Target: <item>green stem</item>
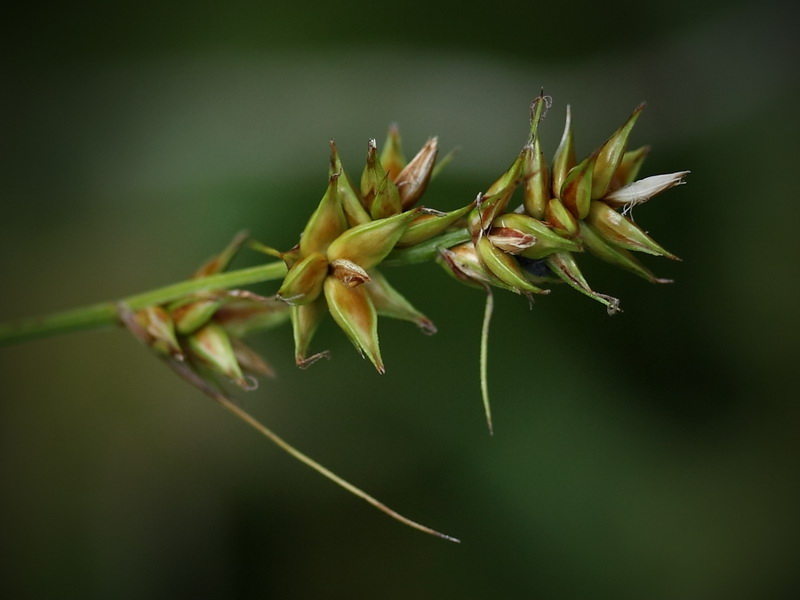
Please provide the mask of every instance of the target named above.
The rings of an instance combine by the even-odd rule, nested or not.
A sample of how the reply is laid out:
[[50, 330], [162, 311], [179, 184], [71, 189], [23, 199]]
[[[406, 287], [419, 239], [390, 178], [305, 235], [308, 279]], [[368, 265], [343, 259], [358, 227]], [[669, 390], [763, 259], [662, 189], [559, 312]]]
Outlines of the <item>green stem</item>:
[[490, 435], [493, 435], [493, 428], [488, 386], [488, 343], [490, 324], [494, 306], [493, 294], [490, 287], [486, 286], [487, 295], [481, 332], [480, 355], [480, 384], [486, 420]]
[[[281, 261], [217, 274], [202, 278], [188, 280], [118, 300], [100, 303], [38, 317], [25, 318], [11, 323], [0, 324], [0, 346], [76, 331], [114, 326], [118, 323], [117, 307], [121, 302], [134, 311], [150, 306], [163, 304], [196, 292], [235, 288], [283, 278], [287, 270], [285, 264]], [[467, 241], [471, 238], [465, 228], [443, 234], [412, 247], [395, 250], [383, 261], [386, 265], [397, 266], [421, 263], [435, 259], [442, 248], [447, 248]]]
[[286, 266], [282, 261], [213, 275], [208, 277], [188, 280], [115, 301], [101, 303], [44, 316], [23, 319], [15, 322], [0, 325], [0, 346], [37, 338], [56, 335], [81, 330], [98, 328], [116, 325], [118, 321], [117, 306], [122, 302], [134, 311], [149, 306], [163, 304], [190, 294], [203, 291], [233, 288], [282, 278], [286, 272]]
[[434, 260], [442, 249], [452, 247], [470, 240], [471, 236], [466, 229], [459, 229], [451, 232], [444, 233], [424, 242], [405, 248], [396, 249], [392, 251], [382, 263], [382, 265], [393, 266], [398, 266], [422, 263]]

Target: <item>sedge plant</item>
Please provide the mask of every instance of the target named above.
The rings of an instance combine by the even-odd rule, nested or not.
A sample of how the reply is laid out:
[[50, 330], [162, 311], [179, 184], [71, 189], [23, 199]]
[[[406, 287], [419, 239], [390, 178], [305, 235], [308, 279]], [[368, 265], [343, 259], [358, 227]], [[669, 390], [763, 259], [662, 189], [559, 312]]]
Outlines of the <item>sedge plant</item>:
[[[485, 416], [490, 433], [492, 428], [487, 379], [488, 330], [493, 308], [493, 289], [506, 290], [527, 298], [548, 293], [550, 284], [563, 283], [605, 306], [610, 315], [620, 311], [619, 300], [593, 289], [579, 270], [577, 256], [588, 253], [654, 283], [666, 283], [636, 258], [635, 252], [678, 259], [641, 229], [630, 217], [631, 208], [684, 181], [687, 171], [639, 178], [639, 171], [650, 147], [628, 148], [629, 135], [644, 107], [640, 105], [616, 131], [588, 157], [576, 159], [569, 106], [561, 141], [548, 165], [537, 132], [552, 100], [541, 94], [531, 105], [529, 138], [508, 169], [474, 199], [458, 209], [444, 213], [421, 203], [424, 193], [449, 156], [437, 164], [438, 140], [431, 137], [410, 161], [404, 157], [398, 130], [392, 127], [381, 151], [373, 139], [368, 144], [365, 168], [356, 179], [347, 174], [332, 140], [326, 190], [292, 249], [278, 250], [238, 233], [224, 250], [203, 264], [189, 280], [114, 301], [0, 325], [0, 345], [82, 329], [119, 325], [188, 382], [302, 463], [404, 524], [451, 541], [459, 540], [401, 515], [290, 445], [233, 401], [228, 388], [255, 389], [258, 376], [271, 375], [272, 367], [243, 341], [247, 336], [285, 324], [292, 325], [295, 363], [303, 369], [330, 354], [312, 349], [317, 326], [329, 315], [358, 350], [380, 374], [386, 370], [378, 341], [379, 316], [409, 321], [429, 335], [437, 331], [432, 321], [405, 299], [384, 274], [385, 268], [435, 261], [449, 276], [487, 293], [480, 344], [479, 378]], [[271, 257], [262, 265], [229, 271], [233, 257], [245, 247]], [[262, 296], [247, 290], [246, 286], [267, 281], [279, 282], [273, 296]]]

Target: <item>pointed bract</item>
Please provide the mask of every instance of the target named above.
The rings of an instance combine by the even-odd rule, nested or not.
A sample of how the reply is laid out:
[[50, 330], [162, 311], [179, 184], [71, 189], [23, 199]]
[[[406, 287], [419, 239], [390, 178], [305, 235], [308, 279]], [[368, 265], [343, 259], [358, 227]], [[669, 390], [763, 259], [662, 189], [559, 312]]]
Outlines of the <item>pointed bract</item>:
[[338, 175], [337, 184], [337, 188], [338, 198], [343, 210], [348, 224], [351, 226], [371, 221], [371, 217], [364, 207], [360, 198], [342, 165], [335, 142], [331, 139], [330, 143], [331, 149], [330, 165], [329, 176]]
[[559, 252], [548, 256], [545, 260], [551, 271], [556, 274], [573, 288], [590, 297], [600, 302], [606, 306], [609, 314], [614, 314], [621, 311], [619, 307], [619, 300], [610, 296], [598, 293], [591, 289], [578, 267], [573, 255], [569, 252]]
[[540, 289], [529, 282], [525, 277], [520, 266], [513, 257], [493, 245], [487, 237], [483, 236], [475, 244], [476, 251], [487, 270], [517, 293], [536, 293], [540, 294], [549, 293], [549, 291]]
[[675, 255], [667, 251], [653, 240], [640, 228], [624, 216], [601, 201], [594, 201], [586, 221], [596, 233], [612, 244], [630, 250], [637, 251], [659, 256], [665, 256], [672, 259], [678, 259]]
[[671, 280], [658, 278], [647, 268], [630, 252], [606, 241], [586, 223], [580, 223], [580, 237], [585, 248], [600, 259], [625, 269], [653, 283], [671, 283]]
[[338, 180], [341, 175], [337, 173], [330, 176], [328, 186], [324, 195], [317, 208], [310, 218], [302, 234], [300, 241], [300, 255], [306, 257], [314, 252], [324, 252], [330, 243], [340, 235], [348, 226], [338, 193]]
[[418, 210], [412, 210], [351, 228], [346, 231], [329, 246], [327, 254], [329, 261], [333, 262], [338, 259], [344, 259], [355, 263], [364, 269], [369, 269], [381, 262], [395, 246], [409, 224], [418, 214]]
[[610, 192], [632, 183], [636, 178], [643, 163], [650, 150], [650, 146], [646, 145], [634, 150], [625, 152], [619, 164], [609, 187]]
[[573, 215], [558, 198], [552, 198], [548, 203], [546, 210], [546, 222], [559, 232], [566, 236], [573, 236], [577, 234], [578, 230], [578, 221]]
[[551, 184], [551, 191], [554, 196], [558, 196], [569, 171], [575, 166], [576, 161], [573, 137], [571, 126], [571, 112], [569, 104], [566, 111], [565, 125], [559, 145], [554, 156], [552, 169]]
[[595, 163], [592, 184], [591, 199], [601, 198], [607, 193], [625, 152], [629, 135], [645, 105], [641, 103], [634, 111], [625, 123], [616, 131], [612, 135], [598, 151]]
[[277, 294], [279, 298], [292, 305], [313, 302], [321, 294], [323, 281], [327, 275], [329, 264], [325, 257], [319, 252], [313, 252], [295, 264], [287, 273]]
[[291, 318], [295, 348], [295, 363], [301, 368], [306, 368], [321, 358], [329, 357], [327, 350], [308, 357], [308, 351], [313, 337], [327, 312], [327, 307], [324, 297], [320, 296], [317, 300], [311, 303], [291, 307]]
[[445, 213], [435, 214], [426, 213], [423, 209], [409, 224], [401, 236], [396, 245], [399, 248], [412, 246], [430, 239], [443, 232], [448, 228], [454, 225], [461, 219], [465, 217], [474, 207], [474, 202], [459, 209]]
[[585, 218], [589, 211], [591, 199], [592, 181], [592, 175], [595, 157], [593, 156], [586, 159], [571, 169], [567, 175], [561, 187], [559, 198], [564, 205], [572, 214], [576, 218], [580, 220]]
[[384, 373], [385, 369], [381, 357], [377, 329], [377, 314], [364, 286], [349, 288], [344, 285], [336, 278], [330, 277], [325, 279], [324, 292], [330, 313], [336, 322], [356, 346], [373, 364], [379, 373]]
[[437, 261], [444, 269], [456, 279], [471, 286], [485, 289], [490, 285], [511, 291], [511, 287], [501, 281], [488, 270], [480, 258], [473, 242], [469, 241], [451, 248], [440, 250], [440, 257]]
[[225, 249], [220, 253], [210, 259], [199, 268], [193, 275], [195, 279], [204, 277], [224, 271], [235, 256], [243, 244], [247, 241], [248, 235], [246, 232], [238, 232]]
[[390, 181], [387, 174], [380, 182], [376, 191], [370, 207], [370, 216], [375, 220], [386, 218], [401, 213], [403, 208], [401, 203], [399, 191], [393, 182]]
[[511, 197], [519, 184], [527, 154], [531, 151], [527, 145], [520, 153], [512, 164], [501, 177], [496, 180], [477, 200], [474, 215], [470, 217], [470, 225], [472, 236], [476, 238], [489, 227], [495, 217], [504, 212]]
[[371, 280], [365, 287], [374, 307], [379, 315], [411, 322], [417, 325], [428, 335], [437, 332], [433, 322], [411, 305], [409, 301], [393, 288], [381, 273], [374, 270], [371, 274]]
[[547, 203], [551, 197], [547, 164], [537, 135], [523, 165], [523, 204], [527, 214], [537, 219], [544, 218]]
[[125, 322], [131, 330], [133, 325], [137, 330], [132, 332], [157, 353], [166, 356], [171, 356], [183, 361], [184, 355], [177, 338], [173, 320], [165, 309], [159, 306], [151, 306], [129, 314], [129, 320], [133, 319], [134, 323]]
[[380, 154], [380, 162], [383, 168], [387, 173], [391, 181], [395, 181], [398, 175], [402, 170], [406, 166], [407, 162], [402, 150], [401, 138], [397, 124], [392, 124], [389, 128], [386, 141]]
[[552, 105], [552, 97], [544, 95], [543, 91], [531, 104], [530, 109], [530, 125], [529, 144], [532, 144], [538, 137], [538, 128], [546, 113]]
[[366, 166], [362, 174], [360, 186], [362, 201], [373, 219], [381, 219], [400, 213], [402, 209], [399, 192], [390, 179], [388, 173], [384, 170], [378, 157], [375, 139], [369, 141]]
[[245, 380], [228, 336], [222, 327], [211, 321], [186, 338], [188, 348], [192, 356], [200, 360], [203, 365], [214, 371], [221, 373], [242, 387], [250, 386]]
[[275, 371], [257, 352], [240, 340], [234, 338], [230, 338], [231, 345], [237, 362], [242, 370], [255, 375], [271, 377], [275, 378]]
[[534, 238], [534, 242], [527, 247], [520, 250], [521, 254], [527, 258], [534, 259], [541, 258], [558, 251], [581, 251], [580, 245], [573, 240], [560, 234], [546, 223], [533, 218], [525, 214], [515, 213], [507, 213], [495, 219], [493, 228], [490, 232], [490, 239], [492, 239], [491, 233], [495, 227], [504, 228], [518, 231]]
[[542, 150], [538, 132], [538, 127], [551, 103], [551, 99], [542, 93], [531, 103], [531, 124], [529, 141], [524, 151], [525, 157], [522, 168], [523, 188], [523, 205], [526, 212], [534, 218], [540, 219], [544, 217], [546, 204], [550, 197], [548, 170]]
[[430, 138], [419, 152], [412, 159], [395, 177], [390, 177], [398, 189], [403, 210], [407, 210], [419, 200], [425, 191], [432, 175], [438, 151], [438, 142], [437, 137]]

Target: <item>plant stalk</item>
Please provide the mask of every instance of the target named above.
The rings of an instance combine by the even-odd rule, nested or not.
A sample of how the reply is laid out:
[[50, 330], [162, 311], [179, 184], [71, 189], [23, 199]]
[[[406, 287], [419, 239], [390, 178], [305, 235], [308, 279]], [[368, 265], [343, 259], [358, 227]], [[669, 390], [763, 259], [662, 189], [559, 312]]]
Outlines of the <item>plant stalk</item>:
[[[235, 288], [267, 281], [281, 279], [288, 270], [281, 260], [272, 263], [215, 274], [204, 278], [191, 279], [114, 301], [109, 301], [37, 317], [31, 317], [8, 323], [0, 323], [0, 346], [77, 331], [115, 326], [119, 323], [117, 308], [122, 303], [134, 311], [150, 306], [160, 305], [197, 292]], [[438, 256], [440, 250], [468, 241], [471, 237], [465, 228], [444, 233], [412, 247], [394, 250], [384, 261], [384, 265], [393, 266], [416, 264], [433, 260]]]
[[117, 305], [124, 304], [134, 311], [150, 306], [163, 304], [190, 294], [203, 291], [233, 288], [282, 278], [287, 270], [284, 262], [275, 262], [267, 264], [221, 273], [202, 278], [188, 280], [146, 292], [130, 296], [121, 300], [105, 302], [38, 317], [34, 317], [0, 325], [0, 346], [38, 338], [57, 335], [75, 331], [107, 327], [118, 324]]
[[213, 398], [227, 410], [261, 434], [291, 456], [333, 482], [350, 493], [360, 498], [387, 515], [405, 525], [431, 535], [456, 543], [460, 543], [459, 539], [436, 530], [405, 517], [354, 485], [343, 479], [313, 459], [299, 451], [269, 429], [259, 421], [226, 397], [217, 393]]
[[464, 228], [447, 232], [413, 246], [393, 250], [381, 264], [388, 266], [398, 266], [416, 264], [431, 261], [438, 257], [439, 253], [442, 249], [449, 248], [460, 244], [469, 241], [471, 237], [470, 233]]

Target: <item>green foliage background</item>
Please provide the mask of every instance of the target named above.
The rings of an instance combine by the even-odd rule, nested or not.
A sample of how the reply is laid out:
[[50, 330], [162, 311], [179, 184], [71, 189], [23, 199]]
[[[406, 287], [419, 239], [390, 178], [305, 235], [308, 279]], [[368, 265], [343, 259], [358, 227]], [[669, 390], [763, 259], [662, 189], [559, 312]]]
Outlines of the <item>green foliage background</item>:
[[460, 286], [431, 264], [389, 272], [392, 282], [437, 323], [440, 333], [429, 339], [403, 323], [381, 322], [381, 340], [388, 373], [379, 377], [329, 321], [318, 336], [317, 349], [331, 348], [334, 358], [302, 373], [293, 366], [289, 327], [262, 337], [255, 343], [281, 374], [241, 400], [244, 406], [304, 451], [404, 514], [463, 539], [459, 547], [402, 527], [288, 458], [177, 378], [121, 331], [87, 332], [0, 349], [0, 596], [11, 598], [601, 598], [696, 599], [781, 598], [797, 585], [800, 425], [796, 396], [798, 258], [796, 20], [789, 2], [511, 2], [458, 8], [414, 0], [401, 4], [263, 3], [238, 0], [221, 7], [211, 2], [73, 3], [23, 9], [5, 23], [0, 156], [0, 315], [7, 320], [124, 296], [182, 279], [241, 228], [279, 249], [290, 247], [325, 189], [329, 137], [336, 139], [348, 170], [359, 174], [369, 137], [382, 141], [389, 122], [399, 122], [409, 154], [431, 134], [461, 153], [425, 196], [428, 204], [447, 210], [467, 203], [508, 166], [527, 136], [528, 105], [543, 86], [555, 103], [541, 129], [546, 147], [554, 151], [569, 102], [579, 151], [586, 154], [605, 139], [641, 100], [649, 101], [631, 142], [653, 144], [644, 175], [691, 169], [688, 183], [635, 210], [635, 219], [685, 262], [646, 261], [659, 275], [676, 279], [674, 286], [652, 286], [587, 258], [581, 263], [595, 288], [621, 298], [625, 313], [610, 319], [601, 306], [562, 286], [528, 310], [525, 300], [499, 292], [489, 355], [496, 436], [486, 435], [476, 371], [483, 294]]

